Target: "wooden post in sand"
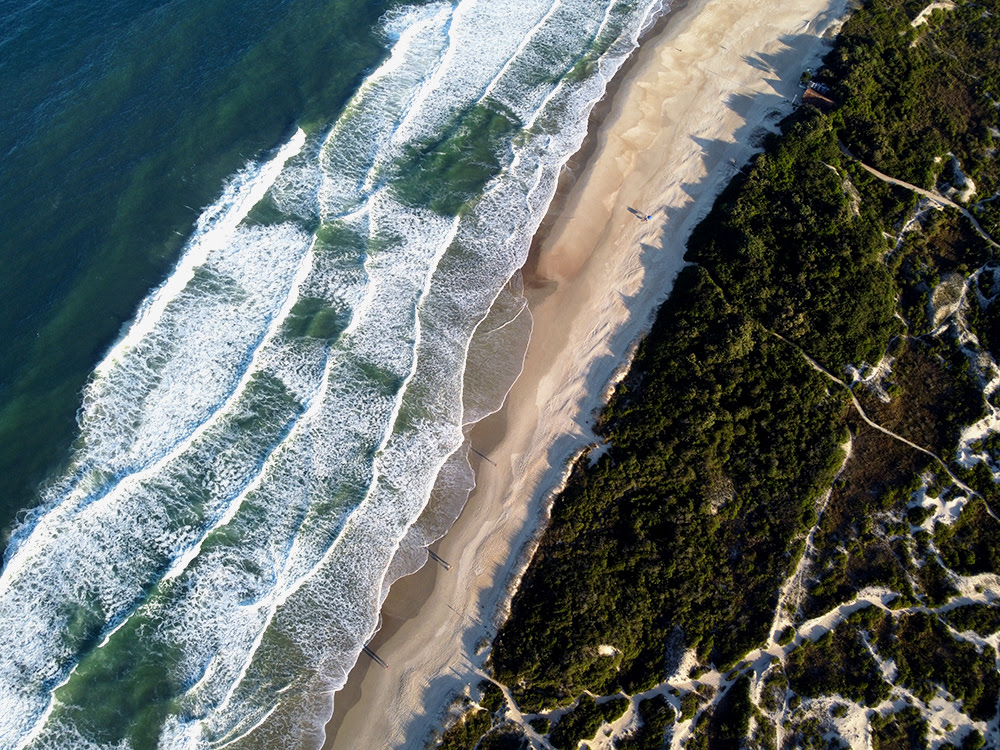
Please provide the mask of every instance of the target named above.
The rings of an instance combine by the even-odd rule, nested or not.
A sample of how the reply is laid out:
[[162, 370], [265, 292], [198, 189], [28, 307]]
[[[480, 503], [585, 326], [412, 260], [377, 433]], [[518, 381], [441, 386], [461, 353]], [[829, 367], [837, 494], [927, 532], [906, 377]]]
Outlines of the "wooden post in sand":
[[470, 450], [488, 462], [495, 467], [498, 465], [495, 462], [485, 455], [474, 448], [470, 446]]
[[441, 565], [447, 570], [450, 570], [451, 568], [450, 564], [440, 557], [434, 552], [428, 548], [428, 551], [429, 556]]
[[389, 669], [388, 664], [384, 661], [371, 649], [366, 645], [363, 648], [363, 652], [367, 654], [370, 658], [385, 669]]

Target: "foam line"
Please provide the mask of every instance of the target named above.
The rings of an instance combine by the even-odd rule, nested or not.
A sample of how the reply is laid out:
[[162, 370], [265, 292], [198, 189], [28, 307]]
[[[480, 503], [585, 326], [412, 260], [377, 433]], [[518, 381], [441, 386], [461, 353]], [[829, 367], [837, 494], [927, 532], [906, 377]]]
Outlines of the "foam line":
[[[260, 628], [235, 681], [231, 685], [219, 707], [220, 712], [226, 709], [245, 678], [252, 662], [279, 608], [305, 584], [328, 560], [331, 555], [345, 537], [341, 535], [316, 562], [289, 584], [281, 585], [288, 568], [287, 563], [292, 560], [292, 554], [286, 557], [276, 594], [270, 602], [265, 623]], [[460, 220], [456, 217], [452, 222], [450, 230], [438, 245], [438, 249], [427, 272], [417, 305], [418, 313], [415, 317], [415, 352], [419, 350], [420, 335], [419, 310], [430, 289], [435, 270], [457, 233]], [[417, 369], [417, 357], [414, 353], [412, 364], [403, 385], [397, 392], [390, 420], [376, 452], [377, 456], [382, 454], [393, 434], [407, 388]], [[350, 514], [344, 524], [346, 528], [359, 513], [363, 513], [378, 485], [378, 460], [375, 461], [375, 472], [364, 500]], [[293, 547], [296, 541], [293, 537]]]
[[149, 334], [162, 315], [168, 304], [181, 293], [194, 276], [195, 270], [205, 262], [212, 251], [223, 247], [254, 206], [260, 201], [277, 178], [288, 159], [299, 154], [305, 142], [305, 132], [300, 128], [272, 159], [255, 168], [248, 168], [239, 173], [224, 190], [223, 196], [200, 216], [195, 231], [175, 270], [141, 307], [135, 319], [122, 339], [116, 343], [94, 370], [97, 375], [103, 374], [143, 337]]
[[556, 0], [549, 7], [543, 16], [531, 28], [497, 74], [489, 83], [478, 100], [482, 101], [490, 96], [498, 83], [512, 67], [514, 63], [545, 26], [555, 15], [562, 4], [560, 0]]
[[[89, 504], [85, 512], [92, 513], [98, 509], [96, 503], [105, 504], [118, 499], [124, 494], [135, 490], [139, 485], [156, 475], [167, 465], [188, 451], [232, 406], [244, 393], [253, 376], [259, 372], [258, 359], [262, 349], [273, 341], [298, 298], [299, 289], [312, 268], [315, 244], [314, 240], [294, 278], [291, 288], [278, 315], [273, 318], [263, 340], [254, 350], [251, 361], [234, 389], [220, 406], [187, 437], [154, 463], [122, 478], [94, 502]], [[32, 560], [32, 549], [29, 540], [25, 540], [9, 560], [0, 578], [0, 598]], [[77, 511], [78, 507], [62, 502], [37, 522], [36, 530], [42, 533], [46, 527], [55, 527], [67, 516]]]

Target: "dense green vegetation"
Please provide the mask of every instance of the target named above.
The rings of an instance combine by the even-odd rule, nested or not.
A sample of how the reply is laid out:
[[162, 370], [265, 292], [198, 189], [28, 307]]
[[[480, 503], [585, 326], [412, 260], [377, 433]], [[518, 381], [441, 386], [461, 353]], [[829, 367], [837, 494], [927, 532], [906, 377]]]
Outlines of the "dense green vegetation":
[[909, 706], [897, 712], [882, 716], [876, 713], [871, 719], [872, 735], [873, 746], [874, 750], [909, 750], [926, 747], [927, 733], [926, 723], [919, 709]]
[[879, 653], [885, 658], [893, 658], [898, 668], [898, 682], [906, 686], [918, 697], [928, 703], [937, 693], [938, 685], [942, 686], [961, 703], [963, 711], [972, 719], [986, 721], [995, 716], [1000, 698], [1000, 677], [996, 670], [996, 652], [989, 646], [980, 651], [971, 642], [954, 639], [940, 619], [927, 613], [902, 614], [894, 624], [891, 638], [882, 638], [879, 642]]
[[[1000, 698], [1000, 677], [995, 669], [996, 653], [989, 645], [980, 650], [971, 642], [954, 637], [939, 617], [923, 612], [917, 612], [895, 616], [885, 613], [873, 606], [856, 614], [850, 621], [865, 631], [880, 658], [893, 660], [897, 668], [897, 682], [906, 687], [917, 697], [928, 703], [938, 692], [939, 685], [960, 702], [960, 709], [972, 719], [987, 721], [995, 716]], [[952, 610], [945, 616], [968, 622], [990, 616], [994, 608], [975, 606]]]
[[493, 714], [505, 706], [505, 699], [501, 688], [491, 681], [484, 680], [479, 683], [479, 688], [481, 695], [479, 701], [479, 705]]
[[876, 207], [869, 202], [855, 203], [840, 170], [843, 160], [831, 121], [813, 113], [801, 112], [786, 123], [786, 135], [758, 158], [748, 178], [723, 194], [708, 221], [702, 223], [691, 238], [687, 258], [705, 267], [731, 301], [762, 325], [794, 341], [827, 368], [839, 374], [847, 363], [877, 362], [886, 346], [888, 333], [894, 330], [892, 282], [882, 258], [886, 248]]
[[622, 696], [598, 704], [590, 694], [582, 694], [574, 708], [563, 715], [549, 733], [549, 740], [556, 750], [575, 750], [580, 740], [592, 739], [603, 722], [611, 723], [623, 715], [629, 704], [628, 700]]
[[681, 709], [679, 719], [682, 722], [690, 720], [695, 716], [699, 708], [705, 701], [706, 697], [695, 691], [685, 693], [681, 698], [680, 703]]
[[935, 528], [935, 540], [945, 564], [956, 571], [968, 575], [991, 572], [996, 573], [1000, 571], [1000, 525], [987, 516], [983, 500], [974, 497], [967, 505], [958, 520], [951, 526], [940, 524]]
[[[494, 645], [490, 666], [523, 710], [543, 710], [570, 703], [585, 690], [597, 695], [638, 692], [661, 682], [676, 668], [677, 636], [697, 653], [696, 680], [711, 665], [738, 681], [717, 699], [707, 687], [681, 694], [680, 723], [698, 715], [689, 747], [775, 747], [778, 721], [785, 746], [842, 747], [828, 732], [850, 709], [845, 701], [820, 717], [803, 698], [837, 695], [863, 706], [879, 706], [891, 693], [876, 659], [893, 659], [901, 685], [923, 702], [945, 689], [972, 720], [992, 719], [1000, 693], [994, 652], [953, 636], [949, 630], [994, 633], [1000, 625], [995, 606], [962, 606], [938, 615], [906, 608], [941, 606], [957, 593], [955, 574], [1000, 573], [1000, 525], [986, 509], [1000, 510], [1000, 491], [986, 462], [965, 469], [954, 462], [960, 430], [987, 413], [980, 348], [996, 357], [1000, 344], [1000, 278], [995, 251], [960, 213], [921, 205], [914, 193], [874, 178], [845, 151], [898, 178], [944, 192], [961, 187], [961, 170], [976, 182], [980, 199], [1000, 191], [995, 131], [1000, 125], [1000, 1], [966, 2], [914, 29], [909, 22], [927, 3], [920, 0], [872, 0], [851, 17], [818, 80], [830, 86], [837, 104], [828, 114], [804, 106], [782, 123], [782, 133], [727, 188], [689, 241], [685, 267], [596, 427], [610, 448], [592, 465], [581, 459], [552, 508], [551, 520]], [[800, 646], [768, 669], [755, 706], [741, 656], [767, 640], [779, 589], [802, 555], [806, 530], [816, 525], [797, 618], [816, 617], [873, 585], [895, 591], [892, 615], [875, 606], [860, 610], [820, 640]], [[828, 376], [815, 370], [804, 354], [846, 382], [888, 355], [892, 372], [851, 387], [865, 413], [879, 425], [937, 454], [975, 491], [955, 523], [929, 523], [934, 507], [917, 505], [922, 495], [948, 502], [965, 494], [935, 459], [868, 425]], [[870, 719], [875, 748], [924, 747], [928, 730], [919, 705]], [[618, 740], [618, 748], [655, 747], [675, 717], [664, 700], [632, 735]], [[985, 226], [1000, 229], [1000, 198], [969, 205]], [[1000, 439], [992, 434], [973, 447], [1000, 467]], [[792, 626], [778, 637], [786, 645], [796, 634]], [[577, 708], [553, 726], [555, 737]], [[848, 435], [852, 457], [841, 470]], [[962, 299], [961, 317], [949, 314]]]
[[439, 741], [437, 747], [443, 750], [473, 750], [477, 745], [482, 737], [490, 730], [492, 723], [489, 712], [478, 708], [473, 708], [465, 713], [444, 732]]
[[487, 733], [474, 750], [529, 750], [531, 744], [521, 729], [508, 723], [500, 726]]
[[890, 687], [882, 678], [881, 672], [863, 640], [860, 632], [849, 622], [845, 621], [814, 643], [808, 642], [792, 652], [785, 666], [790, 685], [795, 692], [810, 697], [825, 695], [840, 695], [867, 706], [876, 706], [889, 696]]
[[939, 746], [938, 750], [980, 750], [985, 744], [985, 740], [982, 734], [977, 730], [973, 729], [965, 735], [959, 747], [957, 747], [952, 743], [945, 743]]
[[662, 695], [658, 695], [653, 698], [641, 700], [637, 708], [641, 725], [628, 736], [615, 740], [615, 750], [661, 750], [665, 745], [667, 740], [666, 735], [667, 729], [675, 722], [676, 712]]
[[799, 721], [794, 722], [786, 729], [783, 746], [796, 748], [798, 750], [847, 750], [848, 746], [837, 736], [827, 738], [830, 728], [827, 723], [822, 721], [817, 716], [811, 716]]
[[747, 736], [753, 709], [753, 705], [750, 696], [750, 679], [744, 675], [737, 680], [725, 693], [716, 704], [712, 710], [699, 725], [696, 732], [686, 747], [690, 750], [740, 750], [743, 739]]
[[989, 636], [1000, 630], [1000, 607], [995, 603], [991, 605], [974, 604], [957, 608], [946, 613], [945, 618], [949, 625], [959, 632], [966, 631], [973, 631], [983, 636]]
[[897, 0], [866, 3], [865, 12], [855, 14], [842, 30], [837, 50], [829, 56], [821, 78], [831, 84], [841, 105], [833, 115], [845, 141], [863, 160], [894, 176], [930, 188], [949, 165], [948, 160], [935, 161], [934, 156], [955, 153], [966, 173], [976, 181], [981, 195], [989, 196], [998, 188], [996, 166], [989, 153], [993, 143], [989, 128], [996, 125], [995, 97], [1000, 90], [1000, 37], [997, 33], [996, 2], [969, 2], [932, 17], [927, 24], [916, 29], [908, 23], [927, 3], [922, 0]]

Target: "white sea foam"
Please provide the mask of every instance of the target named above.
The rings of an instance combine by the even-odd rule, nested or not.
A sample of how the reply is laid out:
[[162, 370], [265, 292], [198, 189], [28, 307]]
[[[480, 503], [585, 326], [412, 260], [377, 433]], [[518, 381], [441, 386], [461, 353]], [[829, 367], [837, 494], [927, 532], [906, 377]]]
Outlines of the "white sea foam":
[[305, 142], [305, 131], [298, 129], [292, 139], [282, 147], [272, 159], [261, 165], [249, 166], [234, 177], [226, 187], [221, 198], [200, 216], [194, 234], [188, 243], [175, 271], [160, 288], [155, 291], [141, 308], [135, 320], [122, 340], [117, 343], [94, 370], [99, 376], [132, 347], [150, 333], [169, 303], [185, 288], [197, 268], [203, 265], [213, 250], [225, 248], [236, 229], [265, 194], [280, 173], [286, 161], [300, 152]]
[[[223, 746], [249, 734], [257, 746], [277, 747], [304, 732], [319, 742], [332, 697], [374, 629], [387, 585], [404, 563], [399, 551], [431, 542], [453, 520], [472, 479], [460, 449], [467, 424], [495, 407], [462, 391], [470, 341], [511, 275], [519, 268], [554, 190], [559, 168], [581, 143], [589, 110], [658, 8], [575, 0], [505, 4], [466, 0], [395, 12], [385, 25], [392, 55], [364, 83], [320, 144], [299, 133], [270, 161], [237, 175], [201, 221], [175, 272], [141, 309], [137, 319], [97, 369], [84, 397], [80, 443], [69, 475], [51, 484], [44, 513], [24, 526], [0, 580], [0, 647], [17, 657], [0, 665], [0, 736], [12, 746], [59, 747], [74, 734], [73, 715], [54, 700], [52, 684], [72, 683], [99, 652], [158, 653], [171, 647], [170, 680], [185, 687], [174, 699], [160, 742], [169, 747]], [[475, 105], [490, 100], [518, 117], [527, 130], [501, 154], [502, 170], [457, 219], [405, 202], [393, 182], [406, 159]], [[258, 226], [245, 219], [270, 188], [272, 203], [291, 220]], [[517, 373], [515, 364], [497, 370], [498, 384]], [[427, 508], [434, 487], [449, 500]], [[314, 236], [301, 227], [318, 216], [321, 224]]]

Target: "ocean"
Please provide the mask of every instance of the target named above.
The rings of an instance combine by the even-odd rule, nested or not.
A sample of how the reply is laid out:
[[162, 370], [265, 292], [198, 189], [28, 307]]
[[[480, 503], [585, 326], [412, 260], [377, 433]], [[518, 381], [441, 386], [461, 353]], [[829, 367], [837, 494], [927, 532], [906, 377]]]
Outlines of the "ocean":
[[349, 670], [375, 629], [388, 585], [426, 561], [425, 547], [448, 531], [475, 482], [466, 456], [469, 425], [498, 408], [521, 364], [506, 354], [528, 327], [517, 274], [556, 187], [560, 168], [582, 143], [589, 113], [641, 36], [665, 9], [661, 1], [535, 0], [402, 3], [355, 0], [114, 0], [104, 3], [0, 0], [0, 86], [8, 103], [0, 122], [0, 509], [5, 553], [0, 585], [0, 748], [316, 748]]

